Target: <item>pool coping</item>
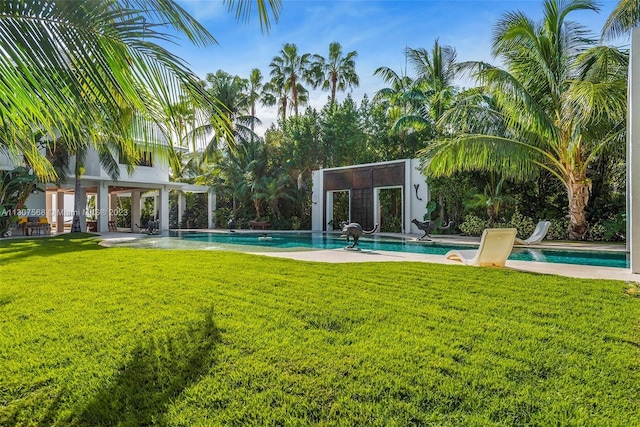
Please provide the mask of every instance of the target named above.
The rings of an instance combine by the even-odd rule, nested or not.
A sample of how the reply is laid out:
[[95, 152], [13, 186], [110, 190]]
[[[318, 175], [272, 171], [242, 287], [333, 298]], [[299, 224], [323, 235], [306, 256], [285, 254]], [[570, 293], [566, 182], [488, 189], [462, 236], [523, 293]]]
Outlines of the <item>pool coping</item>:
[[[314, 249], [312, 250], [258, 252], [254, 251], [243, 251], [254, 255], [285, 258], [310, 262], [341, 263], [376, 262], [425, 262], [460, 266], [459, 262], [446, 259], [441, 255], [421, 254], [372, 250], [349, 251], [342, 249]], [[567, 277], [631, 281], [640, 283], [640, 274], [631, 273], [629, 269], [622, 268], [553, 263], [545, 263], [533, 261], [520, 261], [508, 260], [505, 268], [526, 272], [558, 275]], [[624, 245], [616, 244], [596, 244], [585, 242], [548, 242], [534, 247], [542, 249], [559, 249], [570, 250], [575, 247], [584, 250], [625, 251]], [[107, 246], [112, 242], [137, 240], [150, 237], [144, 234], [112, 233], [97, 233]], [[479, 244], [479, 238], [451, 235], [433, 235], [432, 241], [442, 243], [469, 244]], [[253, 233], [274, 232], [280, 233], [287, 231], [269, 230], [264, 231], [248, 230], [242, 230], [237, 232]], [[181, 230], [179, 231], [220, 232], [227, 233], [229, 230]], [[378, 233], [383, 236], [387, 235], [397, 238], [398, 234], [388, 233]], [[403, 238], [416, 238], [420, 236], [403, 234]], [[535, 246], [517, 245], [515, 247], [533, 247]], [[466, 266], [464, 268], [478, 268]]]

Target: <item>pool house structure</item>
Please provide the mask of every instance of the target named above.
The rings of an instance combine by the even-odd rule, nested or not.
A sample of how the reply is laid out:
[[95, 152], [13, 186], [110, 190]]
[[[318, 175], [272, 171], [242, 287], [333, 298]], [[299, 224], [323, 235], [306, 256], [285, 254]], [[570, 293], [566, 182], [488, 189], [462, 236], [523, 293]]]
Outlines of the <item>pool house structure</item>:
[[425, 176], [420, 171], [418, 158], [342, 167], [321, 169], [312, 173], [313, 190], [312, 197], [312, 231], [330, 231], [338, 228], [341, 221], [360, 223], [364, 229], [373, 229], [377, 223], [382, 230], [401, 233], [417, 233], [421, 231], [410, 221], [415, 218], [422, 221], [427, 211], [426, 206], [430, 196]]

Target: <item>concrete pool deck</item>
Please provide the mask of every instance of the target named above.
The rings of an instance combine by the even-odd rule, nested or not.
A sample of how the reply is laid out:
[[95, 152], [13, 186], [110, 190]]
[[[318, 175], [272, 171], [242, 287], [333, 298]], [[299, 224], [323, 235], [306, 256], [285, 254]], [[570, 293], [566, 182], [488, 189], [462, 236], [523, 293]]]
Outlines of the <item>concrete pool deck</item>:
[[[376, 262], [424, 262], [454, 265], [462, 265], [458, 262], [445, 259], [443, 255], [436, 255], [367, 250], [365, 246], [361, 251], [349, 251], [342, 249], [254, 252], [245, 252], [257, 255], [286, 258], [304, 261], [335, 263]], [[552, 274], [568, 277], [618, 280], [640, 282], [640, 274], [632, 274], [629, 269], [528, 261], [517, 261], [507, 260], [506, 268], [521, 271], [544, 274]], [[578, 242], [562, 242], [546, 241], [542, 244], [531, 246], [540, 249], [558, 249], [569, 250], [573, 249], [588, 250], [625, 251], [624, 244]], [[431, 241], [452, 244], [479, 244], [479, 238], [454, 235], [434, 235]], [[136, 233], [97, 233], [107, 244], [111, 241], [137, 240], [148, 236]], [[225, 232], [228, 230], [192, 230], [202, 232]], [[416, 238], [422, 235], [401, 235], [407, 238]], [[397, 238], [398, 234], [386, 234]], [[255, 229], [245, 231], [255, 233]], [[265, 232], [282, 232], [280, 231], [271, 231], [265, 230]], [[384, 236], [386, 233], [377, 233]]]

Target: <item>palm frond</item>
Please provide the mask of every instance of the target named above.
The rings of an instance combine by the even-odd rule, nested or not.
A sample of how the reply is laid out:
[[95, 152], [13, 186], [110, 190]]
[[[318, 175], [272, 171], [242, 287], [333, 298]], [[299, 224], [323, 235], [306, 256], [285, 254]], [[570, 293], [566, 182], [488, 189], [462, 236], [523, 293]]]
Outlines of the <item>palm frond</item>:
[[[274, 22], [278, 23], [279, 16], [282, 6], [282, 0], [258, 0], [256, 3], [258, 11], [257, 13], [262, 31], [269, 33], [271, 26], [271, 19], [273, 18]], [[248, 22], [252, 14], [253, 0], [223, 0], [223, 3], [227, 4], [229, 11], [235, 10], [236, 19]]]
[[615, 8], [608, 17], [603, 27], [601, 34], [601, 38], [605, 40], [610, 40], [627, 34], [640, 23], [640, 0], [620, 0]]
[[[474, 171], [485, 170], [494, 171], [508, 177], [519, 180], [524, 180], [531, 177], [537, 170], [536, 165], [541, 166], [545, 160], [543, 153], [534, 147], [524, 144], [519, 141], [495, 136], [466, 134], [462, 134], [454, 137], [433, 143], [418, 153], [426, 167], [425, 172], [430, 176], [437, 177], [448, 176], [459, 171]], [[557, 175], [556, 170], [550, 170]]]

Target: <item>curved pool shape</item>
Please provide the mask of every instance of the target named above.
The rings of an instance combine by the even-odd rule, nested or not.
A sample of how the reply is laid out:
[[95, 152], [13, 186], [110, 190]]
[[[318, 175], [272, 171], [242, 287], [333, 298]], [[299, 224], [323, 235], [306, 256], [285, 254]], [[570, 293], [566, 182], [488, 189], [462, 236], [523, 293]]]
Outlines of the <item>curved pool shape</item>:
[[[118, 244], [133, 247], [160, 248], [172, 249], [181, 248], [190, 248], [247, 251], [255, 252], [345, 248], [345, 239], [336, 234], [316, 233], [312, 232], [284, 233], [237, 232], [231, 233], [185, 232], [173, 231], [164, 237], [155, 236], [130, 242], [125, 242]], [[571, 264], [625, 268], [629, 268], [628, 254], [623, 251], [586, 251], [527, 248], [514, 247], [509, 259], [513, 260]], [[471, 245], [456, 245], [419, 241], [384, 236], [366, 236], [360, 240], [359, 249], [371, 251], [385, 251], [443, 255], [451, 249], [470, 249]]]

